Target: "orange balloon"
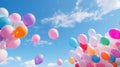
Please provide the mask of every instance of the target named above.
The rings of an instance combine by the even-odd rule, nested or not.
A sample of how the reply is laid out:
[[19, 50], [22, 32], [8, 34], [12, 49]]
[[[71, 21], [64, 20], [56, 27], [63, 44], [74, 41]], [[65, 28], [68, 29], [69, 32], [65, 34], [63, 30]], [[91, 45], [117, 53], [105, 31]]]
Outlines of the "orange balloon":
[[114, 67], [118, 67], [117, 63], [115, 62], [110, 62], [113, 66]]
[[96, 50], [92, 47], [88, 47], [87, 50], [88, 54], [91, 56], [95, 54], [96, 52]]
[[13, 33], [14, 33], [15, 38], [22, 38], [26, 36], [28, 32], [28, 30], [26, 26], [22, 25], [19, 26], [15, 29]]
[[110, 60], [110, 55], [106, 52], [102, 52], [101, 55], [101, 57], [105, 60]]

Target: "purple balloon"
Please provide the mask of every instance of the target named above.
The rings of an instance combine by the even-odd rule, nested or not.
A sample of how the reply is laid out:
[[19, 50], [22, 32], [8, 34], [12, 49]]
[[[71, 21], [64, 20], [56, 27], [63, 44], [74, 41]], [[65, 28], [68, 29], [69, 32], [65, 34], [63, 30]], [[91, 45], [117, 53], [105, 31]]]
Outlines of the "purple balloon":
[[2, 41], [4, 39], [0, 34], [0, 41]]
[[112, 49], [111, 52], [116, 58], [120, 58], [120, 51], [116, 49]]
[[32, 26], [35, 22], [36, 20], [34, 15], [30, 13], [29, 13], [25, 15], [23, 19], [24, 24], [27, 26]]
[[42, 63], [44, 59], [44, 57], [41, 53], [39, 56], [38, 54], [35, 58], [35, 64], [37, 65]]

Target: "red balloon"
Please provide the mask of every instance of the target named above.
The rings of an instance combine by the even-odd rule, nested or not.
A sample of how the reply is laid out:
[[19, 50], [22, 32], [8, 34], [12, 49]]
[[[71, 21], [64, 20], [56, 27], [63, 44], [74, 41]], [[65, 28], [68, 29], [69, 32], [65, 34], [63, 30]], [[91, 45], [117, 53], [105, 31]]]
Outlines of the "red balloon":
[[88, 45], [86, 44], [84, 44], [80, 43], [80, 46], [83, 50], [84, 53], [87, 49]]
[[75, 64], [75, 67], [80, 67], [79, 64]]

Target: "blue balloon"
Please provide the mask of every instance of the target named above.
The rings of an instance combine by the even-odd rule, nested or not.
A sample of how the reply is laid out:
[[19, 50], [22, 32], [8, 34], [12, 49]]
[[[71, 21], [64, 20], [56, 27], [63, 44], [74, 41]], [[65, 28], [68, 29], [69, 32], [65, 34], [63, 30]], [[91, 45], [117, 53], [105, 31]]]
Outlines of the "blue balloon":
[[116, 60], [116, 57], [112, 54], [110, 54], [110, 60], [108, 61], [113, 62], [117, 61]]
[[68, 42], [71, 47], [76, 48], [77, 48], [78, 44], [79, 45], [77, 40], [75, 38], [71, 37]]
[[12, 23], [10, 19], [6, 17], [0, 17], [0, 29], [6, 25], [11, 25]]
[[100, 57], [99, 56], [95, 54], [95, 55], [92, 56], [91, 60], [96, 63], [99, 63], [100, 61]]

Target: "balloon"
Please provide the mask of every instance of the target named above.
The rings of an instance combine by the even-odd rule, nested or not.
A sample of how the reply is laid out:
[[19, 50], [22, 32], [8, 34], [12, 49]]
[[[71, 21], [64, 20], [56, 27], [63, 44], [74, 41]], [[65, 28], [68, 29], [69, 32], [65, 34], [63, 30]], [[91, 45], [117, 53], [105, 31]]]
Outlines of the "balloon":
[[103, 37], [100, 39], [101, 44], [108, 46], [110, 43], [110, 42], [107, 38]]
[[78, 41], [83, 44], [87, 44], [87, 38], [85, 34], [80, 34], [78, 37]]
[[9, 14], [7, 9], [4, 8], [0, 8], [0, 15], [2, 15], [6, 17], [8, 17]]
[[115, 56], [112, 54], [110, 54], [110, 60], [108, 61], [113, 62], [117, 61], [116, 60]]
[[0, 42], [4, 39], [1, 35], [1, 29], [0, 32]]
[[91, 56], [95, 54], [96, 52], [96, 50], [92, 47], [88, 47], [87, 50], [88, 54]]
[[90, 62], [86, 64], [86, 67], [94, 67], [94, 65]]
[[60, 66], [64, 63], [63, 62], [62, 59], [58, 59], [57, 61], [57, 65]]
[[11, 25], [12, 24], [10, 19], [6, 17], [0, 17], [0, 29], [6, 25]]
[[87, 49], [88, 45], [86, 44], [81, 44], [80, 42], [80, 46], [83, 50], [84, 53]]
[[96, 47], [97, 47], [97, 44], [98, 42], [96, 38], [92, 36], [91, 38], [90, 36], [89, 42], [91, 46]]
[[17, 40], [8, 40], [6, 43], [6, 47], [11, 49], [16, 48], [20, 45], [21, 42], [20, 39], [15, 39]]
[[91, 60], [96, 63], [99, 63], [100, 61], [100, 57], [99, 56], [95, 54], [95, 55], [92, 56]]
[[70, 57], [69, 59], [69, 63], [72, 64], [74, 64], [75, 61], [73, 57]]
[[99, 42], [100, 38], [101, 40], [102, 35], [100, 34], [96, 34], [96, 36], [95, 36]]
[[14, 13], [9, 16], [9, 17], [13, 23], [17, 23], [17, 22], [21, 21], [21, 17], [20, 14], [16, 13]]
[[86, 67], [86, 62], [84, 61], [80, 61], [79, 64], [80, 67]]
[[14, 28], [16, 28], [21, 25], [24, 25], [25, 26], [23, 22], [24, 21], [20, 21], [16, 23], [14, 23]]
[[12, 34], [14, 30], [12, 26], [11, 25], [8, 25], [4, 26], [1, 30], [1, 34], [3, 38], [9, 38]]
[[21, 25], [17, 27], [14, 31], [14, 36], [17, 38], [22, 38], [26, 36], [28, 32], [28, 29], [23, 25]]
[[36, 21], [35, 16], [33, 14], [29, 13], [25, 15], [23, 19], [24, 24], [27, 26], [32, 26]]
[[40, 54], [36, 56], [35, 59], [35, 64], [37, 65], [42, 63], [44, 59], [44, 56], [41, 54]]
[[70, 52], [70, 56], [75, 58], [74, 59], [74, 60], [79, 62], [81, 59], [80, 58], [81, 56], [77, 53], [75, 51], [71, 50]]
[[77, 40], [75, 38], [71, 37], [68, 42], [71, 47], [76, 48], [77, 48], [78, 44]]
[[40, 40], [40, 36], [38, 34], [34, 34], [32, 37], [32, 42], [35, 43], [39, 42]]
[[57, 29], [53, 28], [49, 30], [48, 33], [49, 38], [54, 39], [52, 40], [56, 40], [59, 36], [59, 33]]
[[6, 49], [6, 42], [2, 41], [0, 43], [0, 49]]
[[91, 62], [91, 57], [87, 54], [83, 54], [81, 60], [84, 60], [86, 62]]
[[75, 64], [75, 67], [80, 67], [79, 64]]
[[120, 39], [120, 31], [118, 29], [114, 28], [110, 30], [109, 33], [110, 37], [114, 39]]
[[7, 59], [8, 55], [7, 51], [3, 49], [0, 49], [0, 63], [1, 63]]
[[93, 29], [89, 29], [88, 31], [88, 35], [91, 36], [95, 36], [96, 35], [96, 31]]
[[98, 63], [97, 62], [96, 67], [105, 67], [105, 63], [104, 65], [101, 61], [100, 63]]
[[110, 55], [106, 52], [102, 52], [101, 55], [101, 57], [105, 60], [110, 60]]
[[109, 62], [111, 63], [113, 67], [118, 67], [117, 63], [115, 62]]
[[120, 58], [120, 51], [116, 49], [112, 49], [111, 52], [116, 58]]

